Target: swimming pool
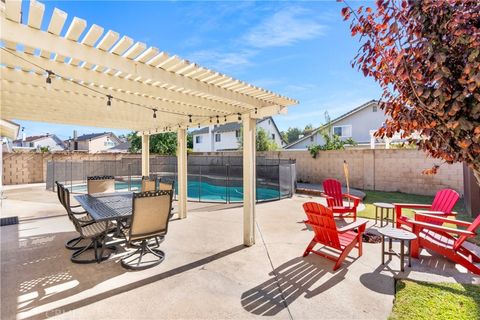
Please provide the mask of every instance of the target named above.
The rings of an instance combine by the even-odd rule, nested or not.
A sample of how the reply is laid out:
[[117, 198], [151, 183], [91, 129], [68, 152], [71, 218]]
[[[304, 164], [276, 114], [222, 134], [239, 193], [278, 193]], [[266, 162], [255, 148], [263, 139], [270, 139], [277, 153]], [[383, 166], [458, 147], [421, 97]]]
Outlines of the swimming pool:
[[[189, 180], [187, 188], [187, 195], [190, 200], [195, 200], [209, 202], [239, 202], [243, 201], [243, 186], [237, 186], [216, 185], [203, 181], [193, 181]], [[259, 187], [257, 185], [256, 196], [257, 201], [263, 201], [278, 200], [280, 197], [280, 193], [277, 188]], [[68, 187], [73, 193], [85, 193], [87, 189], [85, 184], [78, 184]], [[116, 181], [115, 188], [118, 191], [129, 191], [129, 183], [126, 181]], [[130, 191], [139, 191], [141, 188], [141, 180], [132, 180], [130, 187]], [[177, 187], [175, 184], [176, 194], [178, 191]]]

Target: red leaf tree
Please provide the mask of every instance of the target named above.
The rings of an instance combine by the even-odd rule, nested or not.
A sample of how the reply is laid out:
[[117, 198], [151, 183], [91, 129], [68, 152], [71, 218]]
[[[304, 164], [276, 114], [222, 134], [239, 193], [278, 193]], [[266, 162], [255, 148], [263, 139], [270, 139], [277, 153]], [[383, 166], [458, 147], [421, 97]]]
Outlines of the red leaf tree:
[[421, 134], [422, 138], [417, 140], [409, 139], [435, 158], [443, 159], [446, 163], [465, 162], [472, 168], [479, 184], [480, 180], [480, 0], [421, 0], [417, 1], [377, 0], [376, 9], [360, 7], [354, 9], [346, 3], [342, 11], [343, 19], [351, 21], [350, 29], [353, 36], [359, 36], [361, 45], [351, 65], [362, 71], [365, 76], [373, 77], [380, 85], [383, 90], [380, 106], [389, 117], [384, 126], [376, 132], [379, 137], [390, 137], [397, 132], [401, 132], [403, 138], [412, 137], [413, 133]]

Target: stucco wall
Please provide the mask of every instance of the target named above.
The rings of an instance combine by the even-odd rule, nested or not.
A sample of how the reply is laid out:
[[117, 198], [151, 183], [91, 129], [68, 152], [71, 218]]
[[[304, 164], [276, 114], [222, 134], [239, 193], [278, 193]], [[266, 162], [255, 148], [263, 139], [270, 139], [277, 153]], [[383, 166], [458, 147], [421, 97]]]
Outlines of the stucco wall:
[[220, 142], [216, 142], [214, 136], [214, 150], [234, 149], [239, 147], [239, 142], [237, 137], [235, 131], [230, 131], [228, 132], [215, 132], [214, 135], [220, 134], [221, 136], [221, 140]]
[[[453, 188], [463, 195], [463, 169], [462, 164], [442, 165], [437, 175], [427, 176], [421, 174], [422, 170], [441, 162], [428, 157], [422, 151], [402, 149], [351, 149], [353, 150], [329, 151], [323, 151], [319, 153], [316, 159], [312, 158], [308, 151], [298, 150], [286, 150], [271, 152], [259, 152], [258, 155], [270, 158], [296, 159], [297, 177], [299, 181], [315, 183], [320, 183], [327, 178], [333, 178], [338, 179], [344, 183], [343, 164], [344, 159], [348, 162], [350, 174], [350, 185], [355, 188], [371, 190], [394, 191], [417, 194], [432, 195], [438, 190], [444, 188]], [[53, 158], [57, 161], [74, 160], [119, 160], [123, 158], [139, 158], [140, 154], [119, 154], [105, 153], [91, 154], [85, 152], [63, 153], [3, 153], [3, 184], [16, 184], [40, 182], [45, 182], [46, 170], [46, 163]], [[241, 152], [193, 153], [197, 155], [241, 155]]]
[[[211, 147], [212, 143], [211, 139], [211, 135], [210, 133], [207, 133], [203, 134], [197, 134], [193, 136], [193, 150], [196, 152], [207, 152], [211, 151]], [[200, 137], [201, 141], [200, 143], [196, 143], [196, 137]]]
[[273, 138], [271, 134], [275, 135], [274, 141], [279, 147], [283, 147], [284, 145], [279, 132], [276, 129], [273, 123], [274, 122], [269, 119], [265, 119], [265, 120], [258, 123], [257, 126], [257, 131], [260, 127], [266, 131], [269, 138]]

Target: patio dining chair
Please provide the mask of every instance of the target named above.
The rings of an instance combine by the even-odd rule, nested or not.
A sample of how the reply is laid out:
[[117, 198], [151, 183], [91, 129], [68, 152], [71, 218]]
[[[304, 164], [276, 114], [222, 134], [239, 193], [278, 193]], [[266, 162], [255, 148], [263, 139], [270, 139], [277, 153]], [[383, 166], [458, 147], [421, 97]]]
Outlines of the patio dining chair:
[[[129, 229], [124, 231], [127, 242], [127, 246], [135, 248], [135, 250], [124, 257], [121, 261], [122, 266], [128, 269], [141, 270], [158, 265], [164, 260], [165, 254], [162, 250], [158, 249], [160, 241], [162, 242], [168, 230], [168, 224], [171, 217], [171, 213], [173, 190], [159, 190], [154, 192], [134, 193], [133, 197], [132, 216], [131, 224]], [[148, 261], [145, 256], [148, 254], [152, 256]], [[155, 240], [156, 245], [155, 247], [150, 240]]]
[[[106, 246], [106, 237], [108, 233], [115, 229], [115, 225], [109, 221], [104, 221], [96, 222], [88, 215], [81, 217], [77, 217], [72, 211], [70, 205], [70, 191], [66, 188], [60, 185], [57, 187], [59, 187], [62, 193], [61, 196], [64, 202], [66, 211], [69, 218], [73, 224], [76, 230], [80, 235], [80, 240], [87, 240], [88, 245], [80, 247], [71, 246], [71, 249], [76, 249], [71, 257], [71, 262], [84, 264], [97, 262], [98, 263], [109, 258], [110, 254], [116, 251], [116, 246]], [[81, 257], [86, 251], [93, 249], [95, 258], [93, 259], [85, 259]], [[104, 253], [106, 248], [110, 253], [105, 256]], [[73, 242], [73, 239], [66, 243]]]
[[159, 190], [174, 190], [174, 180], [170, 181], [165, 181], [159, 180], [158, 189]]
[[143, 176], [142, 179], [141, 184], [141, 192], [156, 191], [157, 189], [157, 178], [155, 177], [147, 176]]
[[[90, 216], [87, 211], [74, 211], [71, 209], [81, 208], [81, 206], [79, 205], [72, 206], [70, 203], [70, 199], [66, 197], [65, 192], [65, 187], [57, 181], [55, 182], [57, 189], [57, 196], [59, 200], [63, 207], [67, 210], [67, 214], [70, 220], [72, 220], [71, 216], [75, 216], [79, 220], [86, 223], [92, 222], [92, 218]], [[65, 244], [65, 247], [70, 250], [79, 250], [85, 247], [78, 244], [84, 239], [80, 236], [67, 241]]]
[[111, 193], [115, 192], [115, 178], [112, 176], [89, 176], [91, 177], [87, 177], [87, 190], [88, 194], [103, 193]]
[[[333, 179], [327, 179], [323, 181], [324, 197], [326, 197], [328, 207], [332, 210], [334, 215], [337, 217], [341, 217], [343, 218], [348, 217], [352, 218], [356, 221], [357, 212], [357, 208], [361, 200], [360, 198], [350, 195], [351, 194], [342, 193], [342, 189], [340, 181]], [[345, 206], [344, 199], [348, 199], [348, 205]]]
[[[314, 236], [307, 247], [303, 255], [305, 258], [310, 252], [331, 260], [335, 262], [333, 271], [337, 270], [341, 265], [352, 249], [356, 247], [358, 250], [358, 256], [362, 256], [362, 235], [365, 230], [367, 221], [360, 219], [341, 228], [337, 227], [332, 209], [326, 207], [316, 202], [309, 202], [302, 204], [308, 219], [305, 223], [314, 231]], [[328, 254], [327, 250], [317, 251], [312, 249], [318, 244], [328, 248]], [[335, 252], [336, 255], [330, 254]]]
[[[435, 215], [446, 218], [446, 217], [455, 215], [456, 213], [451, 211], [460, 197], [458, 193], [454, 190], [450, 189], [442, 189], [437, 192], [432, 203], [433, 204], [421, 204], [399, 203], [393, 203], [395, 208], [396, 222], [396, 227], [399, 228], [406, 226], [412, 228], [412, 225], [410, 221], [406, 216], [402, 216], [402, 209], [406, 208], [413, 209], [421, 209], [429, 211], [435, 212]], [[424, 218], [425, 222], [434, 223], [439, 223], [435, 220], [429, 219], [428, 217]]]

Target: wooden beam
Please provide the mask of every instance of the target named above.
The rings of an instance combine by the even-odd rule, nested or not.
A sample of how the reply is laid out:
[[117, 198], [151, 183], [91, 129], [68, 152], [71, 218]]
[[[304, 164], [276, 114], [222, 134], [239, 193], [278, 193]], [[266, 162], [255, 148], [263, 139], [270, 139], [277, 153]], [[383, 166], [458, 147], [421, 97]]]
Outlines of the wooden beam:
[[[188, 105], [194, 108], [208, 110], [215, 114], [227, 114], [233, 112], [238, 112], [239, 106], [228, 104], [221, 102], [167, 89], [162, 87], [146, 84], [136, 81], [110, 76], [106, 74], [82, 68], [73, 68], [66, 64], [40, 58], [40, 57], [26, 55], [17, 51], [15, 54], [22, 58], [32, 62], [40, 66], [44, 69], [53, 70], [59, 74], [70, 78], [80, 82], [81, 81], [87, 84], [93, 83], [97, 86], [103, 86], [107, 88], [114, 88], [132, 94], [141, 94], [150, 97], [156, 97], [166, 101]], [[35, 69], [32, 65], [4, 51], [0, 51], [0, 56], [2, 63], [12, 67], [20, 67], [24, 70], [30, 70]], [[198, 113], [193, 110], [189, 113]], [[241, 108], [241, 111], [249, 109]]]
[[145, 134], [141, 136], [142, 138], [142, 150], [141, 154], [142, 164], [142, 176], [149, 176], [150, 172], [150, 158], [149, 160], [150, 154], [149, 147], [150, 143], [149, 140], [150, 136]]
[[[1, 17], [3, 26], [10, 32], [1, 34], [2, 40], [16, 42], [38, 49], [52, 51], [61, 56], [69, 57], [110, 69], [121, 71], [123, 73], [139, 76], [143, 79], [150, 79], [171, 84], [179, 88], [184, 88], [196, 91], [206, 92], [214, 96], [219, 97], [234, 102], [240, 102], [258, 108], [268, 105], [268, 101], [257, 99], [247, 95], [241, 94], [183, 76], [160, 68], [156, 68], [145, 64], [132, 61], [110, 53], [59, 37], [43, 31], [30, 28], [26, 26]], [[128, 37], [124, 37], [122, 43], [115, 46], [112, 51], [119, 52], [123, 50], [126, 43], [129, 43]]]
[[256, 119], [251, 118], [249, 115], [244, 115], [243, 118], [243, 237], [244, 245], [251, 246], [255, 244], [255, 218], [256, 196]]
[[178, 184], [178, 202], [179, 218], [183, 219], [187, 217], [187, 188], [188, 184], [187, 179], [187, 131], [184, 129], [179, 129], [177, 132], [177, 140], [178, 144], [177, 149], [177, 156], [178, 178], [177, 180]]

